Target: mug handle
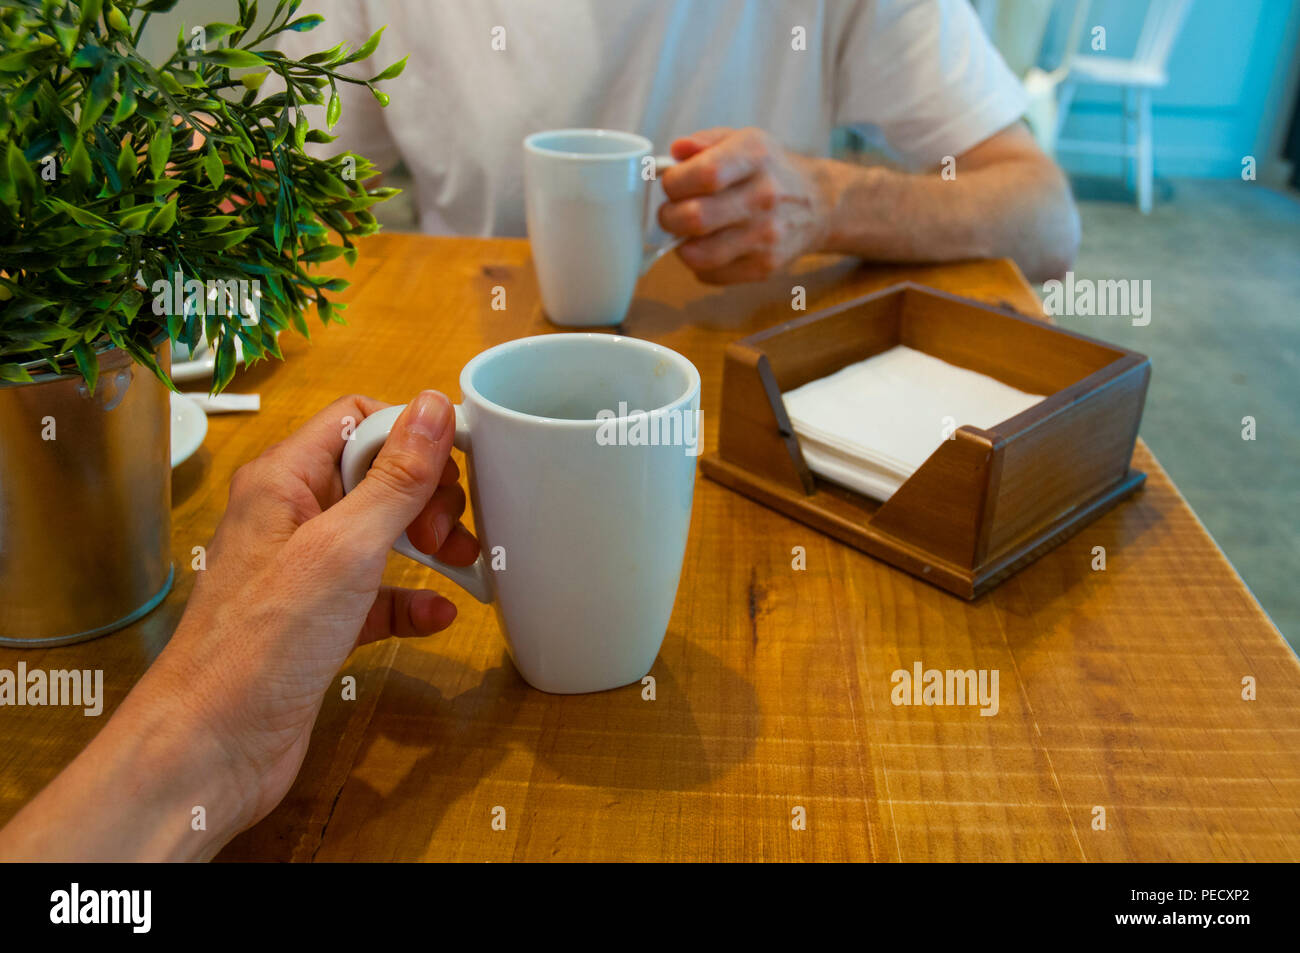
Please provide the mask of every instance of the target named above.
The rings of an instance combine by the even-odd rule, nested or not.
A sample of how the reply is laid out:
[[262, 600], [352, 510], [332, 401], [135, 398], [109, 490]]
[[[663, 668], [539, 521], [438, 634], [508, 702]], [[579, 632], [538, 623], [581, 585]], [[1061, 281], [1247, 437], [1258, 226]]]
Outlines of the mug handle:
[[[655, 176], [647, 186], [643, 215], [643, 234], [650, 228], [649, 216], [653, 183], [658, 181], [660, 172], [677, 164], [677, 160], [667, 155], [653, 157]], [[639, 275], [643, 276], [654, 263], [680, 245], [685, 239], [678, 237], [657, 248], [644, 243]]]
[[[393, 426], [406, 405], [395, 405], [381, 410], [365, 418], [358, 426], [344, 448], [340, 466], [344, 493], [351, 492], [361, 481], [389, 435]], [[392, 547], [397, 552], [439, 573], [485, 604], [490, 604], [493, 600], [487, 564], [481, 551], [473, 564], [467, 567], [457, 567], [446, 564], [415, 548], [404, 532]], [[464, 452], [470, 445], [469, 432], [461, 404], [454, 406], [455, 418], [454, 447]]]

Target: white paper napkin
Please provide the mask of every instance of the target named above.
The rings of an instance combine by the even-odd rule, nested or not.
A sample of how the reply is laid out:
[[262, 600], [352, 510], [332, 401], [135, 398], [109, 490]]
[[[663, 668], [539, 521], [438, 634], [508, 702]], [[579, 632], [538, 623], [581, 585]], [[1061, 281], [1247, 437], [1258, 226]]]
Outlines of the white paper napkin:
[[887, 500], [958, 426], [966, 425], [987, 429], [1037, 404], [1044, 396], [1026, 393], [983, 374], [951, 364], [920, 351], [900, 345], [783, 394], [784, 403], [808, 466], [819, 476], [882, 501]]

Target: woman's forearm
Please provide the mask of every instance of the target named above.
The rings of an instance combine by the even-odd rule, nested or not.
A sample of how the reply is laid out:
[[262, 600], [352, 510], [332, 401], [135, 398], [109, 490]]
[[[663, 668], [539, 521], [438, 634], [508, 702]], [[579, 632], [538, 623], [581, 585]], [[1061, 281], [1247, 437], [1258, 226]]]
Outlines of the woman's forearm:
[[239, 776], [214, 735], [193, 715], [151, 695], [148, 685], [142, 682], [87, 747], [0, 832], [0, 861], [119, 861], [206, 860], [252, 820], [236, 781]]

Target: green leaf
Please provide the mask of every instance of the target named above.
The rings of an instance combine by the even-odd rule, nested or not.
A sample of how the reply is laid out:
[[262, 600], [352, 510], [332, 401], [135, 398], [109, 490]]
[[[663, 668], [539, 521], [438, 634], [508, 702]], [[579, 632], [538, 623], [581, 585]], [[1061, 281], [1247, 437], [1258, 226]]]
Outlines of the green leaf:
[[381, 107], [385, 107], [391, 102], [391, 97], [386, 93], [371, 87], [371, 91], [374, 97]]
[[101, 12], [102, 6], [102, 0], [82, 0], [81, 6], [80, 25], [83, 31], [93, 27]]
[[104, 219], [85, 209], [79, 207], [56, 197], [52, 197], [47, 200], [47, 204], [54, 208], [67, 214], [77, 223], [90, 228], [110, 229], [112, 225]]
[[23, 368], [21, 364], [15, 363], [5, 363], [0, 365], [0, 380], [18, 383], [30, 383], [33, 379], [29, 372]]
[[148, 219], [156, 207], [153, 203], [145, 203], [118, 215], [117, 222], [119, 227], [126, 230], [139, 231], [143, 230]]
[[161, 85], [164, 91], [174, 97], [183, 97], [186, 95], [185, 90], [171, 70], [167, 70], [158, 74]]
[[[20, 336], [36, 340], [52, 340], [57, 338], [61, 332], [60, 327], [43, 322], [27, 322], [26, 324], [9, 327], [7, 333], [14, 336]], [[4, 313], [10, 320], [28, 318], [43, 311], [57, 306], [56, 302], [41, 298], [27, 298], [10, 305]]]
[[92, 175], [92, 166], [83, 140], [78, 138], [67, 160], [66, 170], [71, 177], [78, 193], [84, 192], [90, 183]]
[[340, 98], [336, 91], [331, 93], [326, 114], [327, 126], [330, 131], [340, 119], [342, 106]]
[[170, 231], [175, 223], [177, 211], [177, 199], [174, 197], [160, 208], [148, 225], [147, 231], [151, 234], [161, 234]]
[[317, 27], [320, 23], [324, 22], [324, 16], [312, 14], [298, 19], [288, 23], [285, 28], [296, 32], [308, 32]]
[[362, 61], [369, 57], [376, 49], [387, 26], [384, 26], [374, 33], [364, 44], [348, 57], [347, 62], [357, 62]]
[[284, 204], [277, 201], [273, 227], [273, 238], [275, 249], [279, 252], [283, 246], [284, 218]]
[[170, 117], [168, 112], [162, 107], [146, 96], [138, 97], [137, 108], [137, 113], [145, 118], [157, 123], [163, 123], [168, 121]]
[[323, 262], [333, 260], [343, 254], [344, 250], [341, 246], [329, 245], [321, 245], [303, 252], [299, 257], [299, 260], [305, 262]]
[[111, 125], [119, 125], [133, 114], [137, 108], [138, 102], [133, 90], [127, 90], [120, 99], [117, 107], [111, 119]]
[[332, 64], [342, 59], [345, 54], [345, 43], [341, 42], [327, 50], [308, 55], [302, 58], [302, 63], [311, 65], [328, 64]]
[[198, 218], [191, 221], [191, 225], [197, 228], [199, 232], [205, 234], [217, 231], [226, 227], [238, 220], [238, 216], [230, 215], [217, 215]]
[[272, 148], [275, 152], [283, 142], [290, 129], [288, 119], [289, 111], [282, 112], [276, 124], [275, 133], [272, 142]]
[[44, 48], [33, 49], [21, 50], [0, 55], [0, 72], [15, 73], [23, 73], [46, 54]]
[[170, 339], [174, 342], [180, 341], [180, 332], [182, 328], [183, 316], [173, 312], [169, 307], [166, 321], [167, 325], [167, 332]]
[[82, 131], [90, 129], [98, 120], [112, 100], [117, 88], [118, 81], [116, 71], [111, 62], [104, 62], [91, 85], [89, 95], [84, 103], [77, 127]]
[[258, 231], [257, 227], [242, 228], [233, 230], [209, 238], [197, 239], [192, 243], [197, 247], [209, 251], [223, 251], [244, 241], [250, 236]]
[[148, 158], [151, 176], [156, 179], [162, 176], [169, 158], [172, 145], [172, 130], [169, 125], [160, 132], [156, 133], [150, 142], [148, 150]]
[[310, 53], [302, 58], [305, 65], [332, 65], [343, 59], [347, 52], [347, 43], [339, 43], [334, 46], [317, 53]]
[[324, 172], [313, 177], [312, 184], [327, 194], [342, 200], [351, 201], [352, 194], [338, 177]]
[[68, 24], [56, 20], [53, 26], [56, 36], [65, 56], [71, 56], [79, 32], [77, 28]]
[[226, 23], [214, 22], [204, 26], [204, 34], [208, 44], [214, 44], [228, 36], [235, 33], [242, 32], [244, 28], [239, 25]]
[[235, 348], [235, 334], [227, 327], [217, 348], [214, 363], [212, 393], [216, 394], [223, 390], [233, 378], [237, 364]]
[[407, 56], [389, 66], [370, 81], [371, 83], [396, 78], [402, 74], [406, 66], [409, 56]]
[[230, 149], [229, 158], [235, 167], [246, 176], [249, 176], [249, 171], [242, 148]]
[[83, 340], [75, 345], [72, 349], [73, 357], [77, 367], [85, 380], [88, 389], [93, 396], [96, 387], [98, 372], [98, 358], [93, 349]]
[[180, 187], [182, 183], [181, 179], [168, 178], [151, 183], [143, 187], [145, 189], [150, 192], [155, 199], [163, 196]]
[[219, 188], [224, 180], [225, 176], [225, 168], [218, 153], [211, 149], [206, 152], [202, 161], [205, 173], [213, 189]]
[[264, 59], [256, 54], [242, 49], [232, 48], [212, 50], [195, 58], [226, 68], [265, 68], [267, 65]]
[[197, 72], [189, 70], [177, 68], [172, 68], [169, 72], [169, 77], [182, 88], [194, 89], [206, 87], [206, 83], [202, 76]]
[[129, 183], [134, 179], [137, 169], [137, 161], [134, 150], [128, 142], [124, 141], [120, 150], [116, 165], [118, 173], [124, 183]]
[[36, 191], [36, 181], [30, 164], [12, 140], [7, 143], [6, 154], [6, 162], [9, 178], [18, 188], [18, 195], [25, 196], [29, 202], [34, 196]]
[[[264, 330], [262, 337], [262, 342], [266, 352], [273, 356], [278, 360], [284, 361], [284, 358], [278, 343], [277, 335], [273, 331], [267, 332]], [[269, 325], [270, 322], [263, 319], [263, 323]]]

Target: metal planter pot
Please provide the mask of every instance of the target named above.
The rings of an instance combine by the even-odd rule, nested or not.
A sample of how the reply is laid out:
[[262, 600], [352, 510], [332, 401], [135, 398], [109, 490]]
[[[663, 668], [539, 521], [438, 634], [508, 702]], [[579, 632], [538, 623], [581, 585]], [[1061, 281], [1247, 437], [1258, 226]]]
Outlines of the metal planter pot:
[[[170, 555], [170, 401], [167, 389], [145, 368], [135, 365], [124, 352], [112, 348], [100, 354], [100, 377], [93, 396], [79, 376], [42, 374], [31, 384], [0, 383], [0, 646], [50, 646], [96, 638], [137, 620], [160, 603], [172, 585], [173, 571]], [[170, 360], [165, 339], [158, 346], [159, 361]]]

